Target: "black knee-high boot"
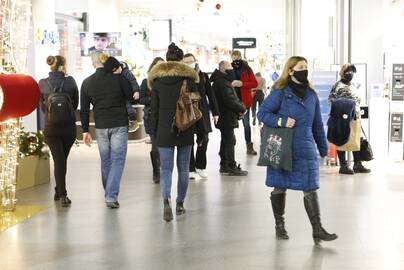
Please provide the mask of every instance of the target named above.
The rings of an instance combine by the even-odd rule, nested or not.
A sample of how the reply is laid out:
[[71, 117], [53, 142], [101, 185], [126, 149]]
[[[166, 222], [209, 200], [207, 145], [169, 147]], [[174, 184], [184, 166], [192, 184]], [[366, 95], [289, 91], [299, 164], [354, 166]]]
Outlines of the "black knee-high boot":
[[271, 202], [276, 225], [275, 230], [276, 228], [276, 234], [277, 238], [282, 239], [289, 239], [289, 237], [285, 228], [284, 214], [285, 210], [285, 203], [286, 193], [282, 193], [278, 194], [271, 194]]
[[154, 183], [158, 184], [160, 181], [160, 163], [159, 152], [157, 151], [151, 151], [150, 154], [153, 170], [153, 179]]
[[312, 192], [304, 196], [304, 202], [305, 208], [311, 223], [313, 230], [313, 239], [316, 244], [318, 244], [321, 240], [326, 241], [332, 241], [338, 238], [339, 237], [335, 234], [331, 234], [326, 231], [322, 226], [320, 217], [320, 213], [318, 197], [317, 192]]

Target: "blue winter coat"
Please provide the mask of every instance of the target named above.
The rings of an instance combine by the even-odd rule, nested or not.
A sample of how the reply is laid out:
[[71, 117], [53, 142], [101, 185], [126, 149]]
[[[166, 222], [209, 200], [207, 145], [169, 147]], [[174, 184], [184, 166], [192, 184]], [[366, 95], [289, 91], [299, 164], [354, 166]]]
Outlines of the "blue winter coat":
[[267, 172], [266, 185], [272, 187], [306, 191], [314, 190], [319, 188], [319, 164], [317, 150], [318, 149], [321, 156], [326, 156], [328, 152], [328, 148], [320, 111], [319, 101], [317, 95], [313, 90], [309, 90], [304, 99], [302, 100], [295, 95], [289, 87], [284, 88], [286, 89], [273, 90], [260, 107], [257, 115], [259, 120], [269, 127], [277, 127], [278, 119], [282, 119], [281, 125], [285, 128], [287, 118], [290, 117], [296, 120], [294, 128], [293, 149], [293, 168], [291, 172], [281, 170], [277, 170], [267, 167]]

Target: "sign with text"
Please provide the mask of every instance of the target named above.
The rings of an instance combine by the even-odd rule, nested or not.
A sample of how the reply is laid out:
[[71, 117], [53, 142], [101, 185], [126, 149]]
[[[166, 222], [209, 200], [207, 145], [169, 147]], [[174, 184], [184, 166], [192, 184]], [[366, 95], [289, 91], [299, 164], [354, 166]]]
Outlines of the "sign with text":
[[392, 113], [391, 116], [390, 138], [390, 141], [393, 142], [402, 142], [403, 138], [403, 114], [401, 113]]
[[256, 38], [233, 38], [233, 49], [243, 49], [256, 48]]
[[391, 99], [394, 101], [404, 101], [404, 64], [393, 64], [392, 79], [392, 94]]

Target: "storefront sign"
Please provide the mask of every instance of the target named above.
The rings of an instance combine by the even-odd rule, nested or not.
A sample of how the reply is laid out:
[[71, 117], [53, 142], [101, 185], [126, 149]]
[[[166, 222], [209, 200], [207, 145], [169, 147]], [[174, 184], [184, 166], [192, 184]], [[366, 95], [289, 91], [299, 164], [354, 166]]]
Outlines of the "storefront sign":
[[391, 99], [394, 101], [404, 101], [404, 64], [393, 64], [392, 79], [392, 94]]
[[233, 38], [233, 49], [241, 49], [256, 48], [256, 38]]
[[390, 141], [393, 142], [402, 142], [403, 138], [403, 113], [392, 113], [391, 116], [390, 138]]

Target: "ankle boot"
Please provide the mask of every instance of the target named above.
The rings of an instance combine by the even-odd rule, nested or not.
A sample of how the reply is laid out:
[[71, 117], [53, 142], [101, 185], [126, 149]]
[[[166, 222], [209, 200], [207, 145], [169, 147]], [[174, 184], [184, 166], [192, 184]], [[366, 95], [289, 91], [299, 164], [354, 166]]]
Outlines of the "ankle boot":
[[284, 216], [285, 204], [286, 193], [283, 193], [279, 194], [271, 194], [271, 200], [272, 208], [275, 220], [276, 228], [275, 226], [276, 232], [276, 237], [279, 239], [289, 239], [289, 237], [285, 228]]
[[156, 185], [157, 184], [160, 182], [160, 163], [159, 152], [155, 151], [151, 151], [150, 153], [151, 163], [152, 161], [153, 173], [153, 181]]
[[371, 171], [371, 170], [364, 167], [360, 161], [359, 162], [355, 162], [353, 167], [353, 171], [356, 173], [370, 173]]
[[254, 149], [253, 147], [253, 143], [251, 142], [252, 143], [247, 143], [247, 154], [250, 155], [257, 155], [257, 153]]
[[186, 211], [183, 205], [183, 203], [178, 203], [177, 201], [176, 208], [176, 215], [181, 215], [186, 213]]
[[173, 220], [173, 216], [170, 200], [168, 199], [164, 199], [164, 210], [163, 219], [167, 222], [171, 222], [169, 221]]
[[351, 169], [349, 167], [346, 161], [345, 162], [341, 162], [339, 172], [339, 174], [344, 174], [353, 175], [354, 173], [355, 172]]
[[304, 202], [305, 208], [311, 223], [313, 230], [313, 234], [312, 234], [315, 244], [318, 244], [321, 240], [326, 241], [332, 241], [338, 238], [339, 237], [335, 234], [331, 234], [326, 231], [322, 226], [320, 216], [319, 204], [317, 192], [313, 192], [303, 197], [304, 198]]

